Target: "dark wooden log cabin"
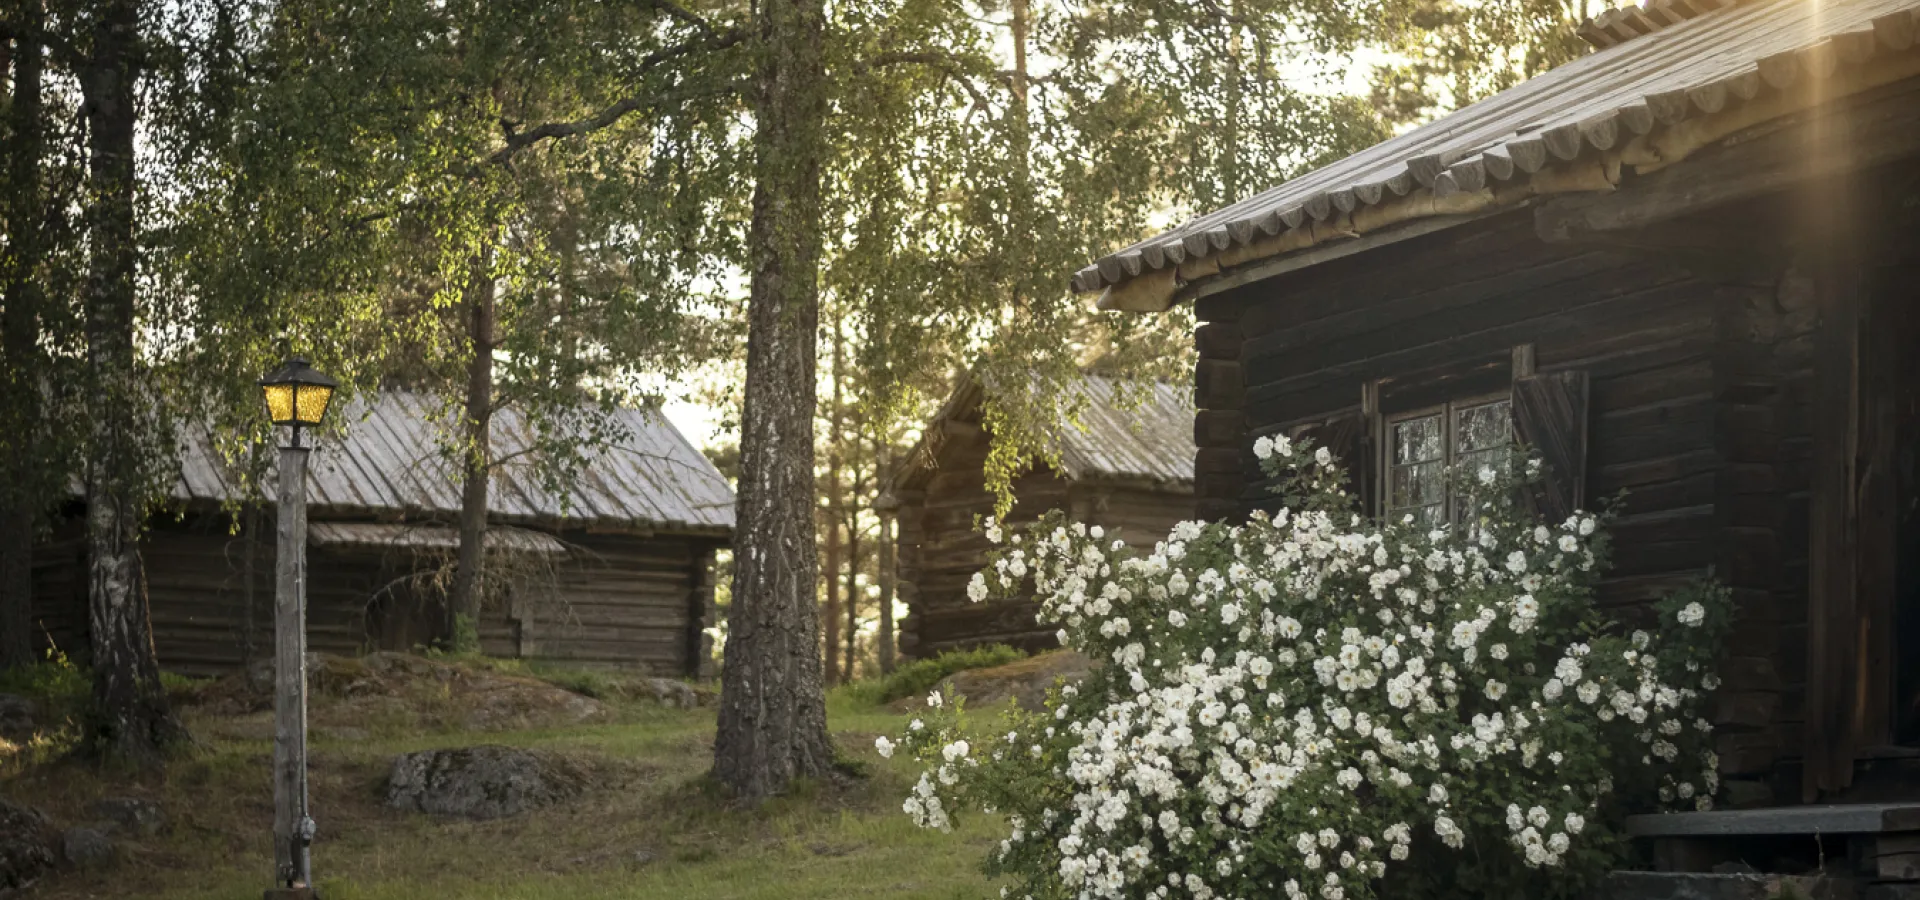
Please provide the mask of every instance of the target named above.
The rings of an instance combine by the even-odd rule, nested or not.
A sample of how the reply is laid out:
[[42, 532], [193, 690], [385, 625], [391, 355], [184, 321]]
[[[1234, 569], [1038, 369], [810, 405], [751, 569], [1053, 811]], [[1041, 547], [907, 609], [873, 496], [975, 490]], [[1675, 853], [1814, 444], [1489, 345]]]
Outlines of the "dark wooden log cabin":
[[[1582, 30], [1597, 52], [1374, 148], [1100, 260], [1074, 277], [1106, 307], [1150, 312], [1192, 302], [1197, 313], [1196, 492], [1202, 517], [1232, 517], [1269, 502], [1249, 448], [1258, 435], [1311, 433], [1352, 460], [1358, 491], [1376, 514], [1448, 515], [1436, 469], [1516, 438], [1542, 451], [1554, 473], [1548, 512], [1619, 499], [1616, 558], [1602, 601], [1629, 621], [1665, 591], [1709, 571], [1734, 589], [1741, 614], [1716, 702], [1726, 806], [1920, 801], [1920, 180], [1920, 53], [1915, 0], [1653, 0], [1599, 17]], [[1725, 826], [1674, 817], [1638, 824], [1645, 834], [1800, 832], [1836, 827], [1782, 813]]]
[[[906, 657], [928, 657], [950, 650], [1001, 642], [1028, 651], [1058, 646], [1054, 627], [1036, 620], [1034, 603], [1023, 601], [970, 603], [965, 583], [982, 567], [989, 545], [975, 521], [993, 513], [996, 501], [985, 484], [984, 467], [991, 437], [982, 426], [982, 387], [973, 376], [963, 376], [949, 400], [926, 428], [918, 446], [894, 474], [887, 502], [897, 503], [899, 592], [911, 612], [901, 624], [899, 644]], [[1016, 479], [1010, 522], [1028, 521], [1049, 510], [1067, 510], [1075, 521], [1104, 527], [1135, 546], [1150, 548], [1177, 522], [1193, 517], [1191, 407], [1186, 389], [1165, 384], [1129, 387], [1098, 375], [1086, 375], [1072, 388], [1076, 422], [1063, 422], [1055, 434], [1061, 466], [1041, 466]]]
[[[656, 410], [628, 409], [613, 415], [618, 444], [583, 461], [564, 498], [549, 491], [535, 473], [524, 420], [511, 410], [494, 417], [495, 470], [490, 488], [489, 569], [501, 587], [487, 596], [479, 626], [482, 649], [490, 655], [589, 665], [641, 667], [662, 675], [710, 675], [714, 553], [731, 539], [733, 493], [720, 473]], [[387, 393], [339, 409], [345, 434], [321, 440], [312, 454], [309, 483], [309, 646], [316, 652], [351, 654], [377, 649], [406, 650], [434, 641], [445, 631], [442, 597], [457, 544], [459, 487], [436, 440], [437, 402], [417, 394]], [[216, 674], [271, 655], [275, 527], [272, 505], [247, 513], [244, 488], [204, 431], [187, 431], [182, 442], [180, 471], [170, 507], [152, 521], [141, 548], [157, 653], [163, 668], [189, 674]], [[43, 640], [78, 656], [87, 648], [83, 537], [77, 517], [36, 553], [36, 620]]]

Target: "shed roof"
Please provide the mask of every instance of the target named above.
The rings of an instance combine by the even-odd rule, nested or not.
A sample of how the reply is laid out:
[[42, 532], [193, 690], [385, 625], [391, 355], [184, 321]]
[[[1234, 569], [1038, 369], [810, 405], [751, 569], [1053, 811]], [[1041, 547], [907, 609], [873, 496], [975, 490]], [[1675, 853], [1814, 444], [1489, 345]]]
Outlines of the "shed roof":
[[[613, 530], [663, 530], [723, 534], [734, 524], [733, 493], [723, 475], [657, 410], [625, 408], [611, 414], [618, 442], [589, 456], [564, 497], [545, 490], [536, 476], [529, 420], [512, 408], [495, 414], [492, 431], [495, 467], [489, 490], [490, 520]], [[415, 520], [448, 520], [458, 515], [461, 491], [452, 465], [439, 446], [443, 405], [431, 396], [402, 392], [384, 392], [355, 399], [336, 413], [345, 424], [343, 437], [321, 440], [309, 464], [308, 499], [312, 513]], [[241, 498], [242, 483], [217, 451], [206, 427], [184, 429], [179, 474], [172, 493], [179, 500], [224, 502]]]
[[1644, 6], [1604, 15], [1582, 29], [1589, 42], [1618, 42], [1353, 156], [1106, 256], [1076, 273], [1072, 282], [1079, 291], [1104, 291], [1101, 307], [1147, 311], [1167, 308], [1181, 286], [1231, 267], [1413, 220], [1478, 212], [1544, 194], [1612, 188], [1623, 164], [1643, 173], [1671, 164], [1714, 139], [1841, 95], [1916, 75], [1920, 54], [1913, 51], [1920, 0], [1648, 0]]
[[[1192, 485], [1196, 447], [1193, 437], [1193, 408], [1188, 390], [1158, 380], [1145, 385], [1143, 394], [1130, 392], [1128, 383], [1106, 376], [1084, 373], [1068, 390], [1075, 394], [1066, 400], [1068, 407], [1077, 407], [1077, 421], [1061, 421], [1051, 437], [1058, 444], [1064, 476], [1075, 481], [1128, 481], [1177, 486]], [[942, 422], [972, 416], [979, 408], [985, 396], [979, 378], [967, 372], [924, 433], [919, 444], [893, 476], [896, 490], [930, 476], [937, 467]]]

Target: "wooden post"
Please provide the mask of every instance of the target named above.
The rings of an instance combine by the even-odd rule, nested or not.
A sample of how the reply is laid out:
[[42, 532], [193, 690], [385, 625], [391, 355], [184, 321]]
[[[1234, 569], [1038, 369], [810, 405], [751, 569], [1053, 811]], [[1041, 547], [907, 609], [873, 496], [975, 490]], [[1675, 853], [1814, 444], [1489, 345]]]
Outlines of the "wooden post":
[[[307, 757], [305, 595], [306, 582], [305, 547], [307, 535], [305, 479], [310, 448], [300, 446], [296, 427], [292, 446], [282, 447], [279, 458], [278, 537], [277, 572], [275, 604], [274, 785], [274, 839], [277, 887], [303, 889], [311, 885], [310, 845], [315, 827], [308, 813]], [[269, 891], [269, 900], [285, 894]]]

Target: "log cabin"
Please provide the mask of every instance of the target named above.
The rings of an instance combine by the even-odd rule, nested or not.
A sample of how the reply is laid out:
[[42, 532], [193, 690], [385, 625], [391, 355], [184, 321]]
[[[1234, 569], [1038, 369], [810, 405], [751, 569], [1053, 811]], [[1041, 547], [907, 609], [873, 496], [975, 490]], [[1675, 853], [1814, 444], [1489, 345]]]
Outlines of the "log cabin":
[[1197, 318], [1195, 496], [1201, 518], [1234, 518], [1270, 502], [1249, 447], [1259, 435], [1309, 434], [1349, 460], [1355, 489], [1372, 513], [1448, 519], [1449, 501], [1437, 471], [1513, 441], [1540, 451], [1554, 476], [1537, 501], [1548, 516], [1617, 500], [1616, 559], [1599, 600], [1624, 621], [1682, 582], [1710, 572], [1733, 589], [1741, 614], [1714, 703], [1724, 810], [1634, 819], [1629, 825], [1675, 870], [1736, 858], [1764, 869], [1783, 842], [1829, 841], [1823, 851], [1877, 880], [1920, 880], [1920, 708], [1920, 51], [1916, 0], [1651, 0], [1603, 14], [1580, 28], [1594, 52], [1425, 126], [1102, 258], [1073, 276], [1105, 308], [1151, 313], [1191, 303]]
[[[894, 505], [899, 525], [896, 564], [900, 596], [911, 612], [901, 623], [899, 645], [903, 656], [925, 659], [945, 651], [998, 643], [1029, 651], [1058, 647], [1054, 627], [1036, 620], [1036, 606], [1027, 600], [971, 603], [966, 595], [966, 582], [982, 567], [990, 546], [975, 522], [994, 513], [995, 501], [983, 474], [991, 436], [982, 425], [983, 386], [971, 374], [961, 376], [953, 393], [925, 429], [917, 446], [891, 476], [883, 502]], [[1186, 389], [1169, 384], [1131, 385], [1090, 373], [1070, 387], [1069, 416], [1050, 436], [1060, 456], [1058, 466], [1039, 465], [1013, 482], [1015, 504], [1006, 521], [1030, 521], [1048, 510], [1067, 510], [1075, 521], [1102, 526], [1137, 547], [1150, 548], [1177, 522], [1192, 517], [1192, 408]]]
[[[669, 676], [710, 675], [714, 558], [732, 537], [733, 495], [726, 479], [655, 409], [620, 409], [610, 416], [612, 444], [584, 456], [562, 495], [539, 475], [526, 420], [513, 409], [496, 413], [493, 424], [495, 467], [489, 488], [488, 568], [494, 583], [477, 622], [482, 650], [489, 655], [583, 665], [634, 667]], [[316, 443], [308, 474], [308, 639], [311, 650], [336, 654], [413, 649], [445, 635], [444, 590], [457, 546], [460, 488], [440, 441], [442, 404], [426, 395], [389, 392], [358, 399], [336, 412], [344, 428]], [[205, 428], [182, 430], [178, 471], [167, 506], [152, 518], [140, 546], [156, 652], [163, 670], [212, 676], [271, 656], [275, 552], [273, 504], [252, 504], [237, 469], [224, 459]], [[81, 516], [68, 516], [35, 555], [35, 619], [42, 641], [81, 657], [87, 645], [86, 556]]]

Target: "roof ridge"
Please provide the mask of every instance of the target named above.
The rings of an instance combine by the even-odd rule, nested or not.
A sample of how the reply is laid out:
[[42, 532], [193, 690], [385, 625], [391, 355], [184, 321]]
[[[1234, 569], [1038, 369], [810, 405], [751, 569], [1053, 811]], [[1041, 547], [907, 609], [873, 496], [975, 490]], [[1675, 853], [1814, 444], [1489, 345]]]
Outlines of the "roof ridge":
[[1643, 2], [1606, 10], [1582, 23], [1576, 31], [1577, 35], [1597, 49], [1604, 49], [1691, 19], [1740, 4], [1744, 0], [1643, 0]]

